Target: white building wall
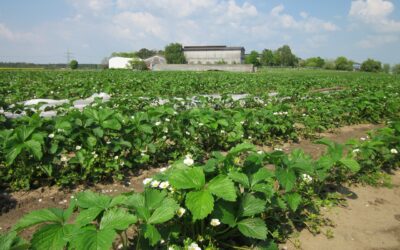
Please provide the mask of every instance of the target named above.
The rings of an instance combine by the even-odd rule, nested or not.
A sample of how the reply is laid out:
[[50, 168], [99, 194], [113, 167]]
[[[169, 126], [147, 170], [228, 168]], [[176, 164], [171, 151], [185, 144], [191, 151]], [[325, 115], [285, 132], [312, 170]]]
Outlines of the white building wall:
[[117, 57], [113, 57], [109, 59], [109, 68], [112, 69], [125, 69], [129, 68], [129, 62], [133, 59], [131, 58]]
[[223, 60], [224, 61], [229, 64], [238, 64], [242, 63], [242, 51], [240, 50], [212, 50], [206, 51], [208, 50], [204, 51], [184, 51], [184, 54], [188, 63], [191, 64], [214, 64]]

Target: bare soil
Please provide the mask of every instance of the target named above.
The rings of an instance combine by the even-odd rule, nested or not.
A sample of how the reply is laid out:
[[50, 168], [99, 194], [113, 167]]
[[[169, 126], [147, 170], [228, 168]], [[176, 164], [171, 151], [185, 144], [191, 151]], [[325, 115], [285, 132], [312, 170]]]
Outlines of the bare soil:
[[[332, 230], [334, 237], [330, 240], [323, 234], [314, 236], [306, 230], [299, 232], [297, 236], [290, 239], [287, 244], [281, 246], [282, 249], [304, 249], [308, 250], [325, 249], [345, 249], [391, 250], [400, 249], [400, 170], [393, 175], [393, 188], [377, 188], [366, 186], [348, 187], [353, 195], [348, 199], [348, 207], [338, 207], [326, 212], [326, 216], [335, 223], [336, 227], [322, 230]], [[7, 231], [25, 214], [33, 210], [51, 207], [67, 208], [72, 195], [80, 191], [88, 189], [111, 195], [132, 191], [143, 192], [142, 180], [156, 173], [157, 169], [144, 170], [137, 176], [123, 182], [108, 185], [98, 184], [92, 187], [80, 186], [73, 190], [63, 190], [56, 187], [45, 187], [35, 190], [0, 194], [0, 233]], [[358, 139], [366, 136], [368, 131], [381, 127], [380, 125], [360, 124], [362, 125], [347, 126], [328, 133], [323, 133], [318, 136], [328, 138], [342, 144], [351, 138]], [[288, 152], [296, 148], [300, 148], [315, 158], [322, 154], [326, 148], [322, 145], [318, 145], [309, 140], [302, 140], [298, 143], [290, 144], [284, 144], [279, 147]], [[33, 231], [26, 230], [22, 236], [30, 236]], [[263, 147], [268, 152], [272, 148]]]
[[[298, 236], [292, 238], [287, 245], [283, 245], [281, 249], [296, 250], [294, 249], [315, 250], [323, 249], [330, 250], [400, 250], [400, 171], [398, 171], [392, 176], [393, 188], [377, 188], [366, 186], [349, 187], [350, 191], [354, 195], [347, 199], [347, 207], [335, 207], [331, 211], [327, 211], [325, 215], [335, 223], [335, 227], [321, 229], [326, 233], [314, 236], [309, 231], [305, 230], [301, 231]], [[333, 237], [330, 240], [325, 234], [331, 230]]]

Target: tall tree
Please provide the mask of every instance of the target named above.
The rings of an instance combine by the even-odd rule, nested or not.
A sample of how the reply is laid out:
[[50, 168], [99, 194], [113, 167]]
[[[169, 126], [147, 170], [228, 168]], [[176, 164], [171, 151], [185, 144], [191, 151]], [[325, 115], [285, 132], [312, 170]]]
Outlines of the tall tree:
[[353, 70], [353, 62], [345, 57], [343, 56], [339, 56], [335, 61], [336, 69], [338, 70], [342, 70], [349, 71]]
[[71, 60], [70, 63], [70, 67], [73, 71], [74, 70], [78, 68], [78, 61], [76, 60]]
[[305, 61], [304, 65], [307, 67], [322, 68], [324, 65], [325, 64], [325, 60], [320, 57], [311, 57], [313, 58], [309, 58]]
[[362, 63], [361, 67], [361, 71], [370, 72], [378, 72], [382, 71], [382, 66], [381, 62], [373, 60], [374, 59], [368, 59]]
[[113, 52], [111, 56], [112, 57], [118, 57], [133, 58], [137, 57], [136, 52]]
[[153, 56], [157, 54], [157, 51], [153, 50], [150, 50], [146, 48], [144, 48], [140, 49], [137, 53], [136, 51], [136, 56], [142, 59], [146, 59]]
[[251, 53], [250, 54], [246, 56], [245, 61], [246, 64], [253, 64], [255, 66], [259, 66], [260, 64], [259, 58], [258, 60], [259, 55], [257, 51], [251, 51]]
[[266, 49], [264, 49], [261, 54], [260, 61], [261, 65], [266, 66], [273, 66], [274, 64], [274, 56], [272, 50]]
[[280, 55], [280, 60], [281, 66], [294, 66], [297, 64], [298, 60], [296, 56], [292, 53], [291, 48], [287, 45], [285, 45], [283, 46], [277, 50]]
[[182, 45], [178, 43], [171, 43], [165, 47], [165, 51], [164, 53], [168, 64], [182, 64], [186, 63], [186, 58], [185, 58]]

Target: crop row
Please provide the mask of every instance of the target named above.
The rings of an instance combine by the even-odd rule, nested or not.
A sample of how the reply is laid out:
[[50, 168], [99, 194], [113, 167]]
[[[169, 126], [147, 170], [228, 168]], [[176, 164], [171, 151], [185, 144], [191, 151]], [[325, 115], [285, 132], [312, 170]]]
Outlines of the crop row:
[[4, 97], [0, 102], [0, 106], [10, 105], [21, 101], [38, 98], [63, 99], [78, 99], [90, 96], [94, 93], [105, 92], [119, 99], [127, 96], [129, 98], [142, 96], [183, 97], [204, 94], [250, 94], [262, 96], [272, 92], [277, 92], [285, 96], [290, 96], [294, 93], [301, 94], [313, 89], [336, 87], [373, 86], [384, 90], [391, 85], [399, 86], [399, 78], [386, 74], [372, 74], [348, 72], [310, 71], [272, 71], [254, 74], [244, 73], [207, 72], [200, 73], [192, 72], [146, 72], [110, 71], [92, 71], [74, 72], [52, 71], [0, 71], [0, 96]]
[[165, 164], [188, 153], [197, 156], [215, 150], [226, 150], [240, 143], [249, 142], [261, 145], [272, 145], [277, 142], [296, 141], [299, 136], [307, 135], [344, 125], [365, 122], [380, 122], [398, 117], [400, 108], [398, 93], [394, 89], [387, 87], [385, 91], [359, 88], [329, 93], [310, 93], [306, 95], [293, 95], [289, 97], [277, 97], [265, 99], [250, 97], [246, 99], [235, 101], [227, 97], [220, 99], [200, 98], [194, 106], [192, 99], [170, 99], [165, 105], [154, 105], [155, 99], [131, 99], [130, 102], [123, 98], [113, 100], [107, 103], [96, 102], [82, 112], [67, 105], [57, 108], [58, 116], [53, 118], [42, 118], [30, 111], [27, 116], [17, 119], [10, 119], [0, 116], [0, 141], [0, 178], [3, 186], [10, 186], [15, 189], [48, 184], [68, 185], [86, 181], [93, 182], [113, 178], [122, 179], [126, 172], [151, 165]]
[[[206, 161], [197, 162], [189, 154], [175, 162], [151, 178], [144, 180], [145, 189], [144, 193], [127, 193], [112, 197], [87, 191], [78, 194], [71, 199], [69, 208], [65, 210], [52, 208], [34, 211], [24, 216], [12, 229], [9, 233], [0, 237], [4, 249], [24, 249], [30, 247], [34, 249], [102, 249], [134, 247], [136, 249], [188, 249], [192, 250], [209, 249], [277, 249], [276, 242], [282, 241], [296, 228], [306, 227], [314, 233], [318, 232], [320, 208], [337, 202], [330, 190], [350, 181], [358, 181], [382, 175], [382, 171], [389, 172], [400, 165], [400, 122], [394, 122], [387, 128], [380, 129], [361, 141], [351, 141], [346, 145], [339, 144], [323, 139], [316, 142], [327, 146], [327, 152], [315, 160], [300, 150], [295, 150], [289, 154], [279, 151], [268, 153], [257, 151], [254, 145], [246, 143], [238, 145], [224, 154], [214, 152]], [[29, 243], [18, 236], [21, 231], [40, 224]]]

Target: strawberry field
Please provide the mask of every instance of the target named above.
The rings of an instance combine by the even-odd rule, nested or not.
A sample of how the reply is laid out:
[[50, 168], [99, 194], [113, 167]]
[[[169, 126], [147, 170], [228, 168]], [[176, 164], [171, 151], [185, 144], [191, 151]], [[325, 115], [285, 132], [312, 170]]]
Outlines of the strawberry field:
[[[76, 194], [67, 210], [52, 208], [35, 211], [25, 216], [6, 234], [0, 237], [0, 244], [7, 249], [27, 248], [40, 249], [108, 249], [112, 248], [139, 249], [276, 249], [279, 242], [284, 242], [292, 230], [317, 222], [321, 207], [338, 202], [329, 191], [329, 187], [352, 183], [378, 184], [381, 177], [399, 166], [400, 134], [400, 77], [387, 74], [298, 70], [270, 70], [253, 74], [214, 72], [139, 72], [106, 70], [108, 71], [0, 71], [0, 189], [10, 191], [54, 185], [64, 188], [101, 182], [119, 182], [143, 169], [161, 168], [158, 174], [144, 181], [145, 189], [143, 193], [128, 193], [113, 197], [87, 191]], [[286, 154], [278, 147], [283, 143], [294, 143], [304, 138], [315, 138], [318, 133], [339, 127], [360, 123], [384, 124], [384, 128], [374, 132], [362, 140], [352, 140], [345, 144], [338, 144], [322, 138], [314, 142], [326, 146], [326, 153], [316, 160], [299, 149]], [[77, 108], [72, 104], [76, 100], [89, 97], [97, 93], [107, 93], [111, 98], [106, 101], [98, 98], [85, 108]], [[43, 109], [41, 103], [28, 106], [22, 102], [33, 99], [65, 99], [69, 102]], [[36, 225], [35, 233], [28, 242], [19, 237], [21, 232]], [[42, 117], [41, 113], [54, 110], [54, 117]], [[266, 152], [259, 149], [266, 145], [274, 150]]]

